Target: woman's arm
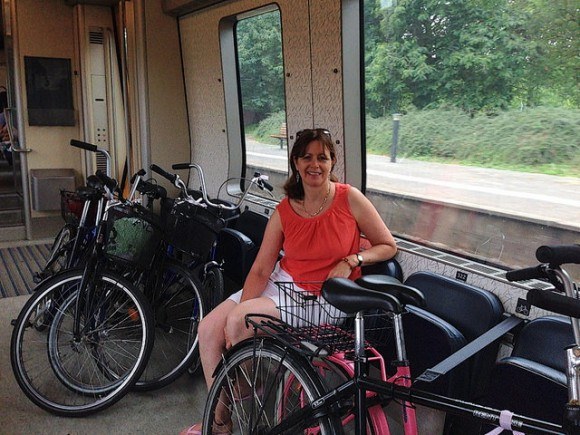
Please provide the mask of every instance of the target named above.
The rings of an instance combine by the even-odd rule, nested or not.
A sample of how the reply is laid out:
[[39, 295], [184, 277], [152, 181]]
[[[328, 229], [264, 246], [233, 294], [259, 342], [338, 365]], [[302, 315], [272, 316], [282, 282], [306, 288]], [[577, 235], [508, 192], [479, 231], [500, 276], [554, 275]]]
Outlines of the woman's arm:
[[[351, 186], [349, 190], [348, 200], [353, 214], [361, 231], [369, 241], [372, 246], [361, 253], [365, 265], [371, 264], [389, 259], [395, 256], [397, 249], [395, 240], [374, 206], [359, 190]], [[358, 260], [355, 255], [350, 255], [348, 258], [350, 265], [358, 265]]]
[[281, 221], [277, 210], [275, 210], [266, 227], [263, 240], [256, 258], [244, 283], [241, 302], [258, 297], [262, 294], [266, 286], [282, 248], [283, 240], [283, 234]]
[[[351, 186], [349, 189], [348, 199], [351, 211], [357, 222], [359, 229], [363, 233], [372, 246], [360, 253], [360, 257], [355, 254], [348, 255], [344, 260], [339, 261], [335, 267], [330, 271], [328, 277], [349, 277], [352, 272], [352, 269], [358, 266], [367, 265], [390, 259], [395, 255], [397, 251], [396, 242], [375, 208], [369, 200], [357, 189]], [[359, 264], [359, 258], [363, 260], [363, 264]]]

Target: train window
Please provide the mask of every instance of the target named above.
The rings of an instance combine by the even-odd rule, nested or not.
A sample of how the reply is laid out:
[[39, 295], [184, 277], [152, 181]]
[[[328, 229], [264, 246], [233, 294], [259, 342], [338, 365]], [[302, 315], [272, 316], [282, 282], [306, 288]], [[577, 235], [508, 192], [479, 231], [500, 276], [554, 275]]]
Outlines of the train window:
[[[236, 24], [235, 38], [237, 57], [237, 68], [239, 75], [239, 86], [241, 97], [242, 119], [245, 148], [246, 176], [252, 176], [255, 170], [265, 175], [270, 175], [271, 171], [281, 172], [286, 175], [288, 171], [286, 120], [284, 82], [284, 69], [282, 53], [282, 42], [280, 10], [269, 8], [263, 12], [240, 19]], [[279, 198], [284, 192], [274, 191], [275, 198]], [[264, 163], [268, 164], [268, 169], [264, 168]]]
[[580, 163], [579, 142], [580, 90], [576, 82], [578, 31], [576, 5], [568, 2], [477, 0], [466, 2], [442, 2], [434, 0], [364, 0], [364, 52], [361, 57], [365, 63], [366, 192], [381, 212], [392, 231], [399, 236], [503, 267], [524, 266], [533, 263], [535, 249], [542, 244], [577, 243], [580, 238]]

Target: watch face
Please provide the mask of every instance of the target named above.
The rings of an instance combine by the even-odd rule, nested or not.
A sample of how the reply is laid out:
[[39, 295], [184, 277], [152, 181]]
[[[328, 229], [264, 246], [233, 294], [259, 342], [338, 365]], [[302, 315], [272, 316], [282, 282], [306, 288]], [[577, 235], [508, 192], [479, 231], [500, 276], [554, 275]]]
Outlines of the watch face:
[[358, 266], [361, 266], [363, 262], [364, 259], [363, 258], [361, 254], [356, 254], [356, 255], [358, 262]]

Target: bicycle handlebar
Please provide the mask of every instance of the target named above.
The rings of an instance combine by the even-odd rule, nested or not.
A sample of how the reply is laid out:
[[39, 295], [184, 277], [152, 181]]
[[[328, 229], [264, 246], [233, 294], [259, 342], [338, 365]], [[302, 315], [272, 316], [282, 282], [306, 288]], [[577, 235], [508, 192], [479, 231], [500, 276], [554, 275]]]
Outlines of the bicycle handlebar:
[[518, 269], [506, 272], [506, 279], [511, 282], [518, 281], [524, 281], [532, 279], [548, 278], [547, 277], [544, 264], [532, 267]]
[[558, 294], [548, 291], [536, 289], [530, 289], [527, 294], [527, 301], [534, 306], [567, 316], [576, 318], [580, 318], [580, 300], [569, 297], [564, 295]]
[[272, 192], [274, 188], [273, 187], [272, 185], [267, 182], [259, 172], [255, 172], [253, 177], [258, 179], [257, 184], [262, 190], [265, 188], [269, 191]]
[[91, 152], [100, 153], [104, 155], [106, 159], [106, 172], [107, 176], [111, 177], [111, 163], [112, 159], [111, 156], [107, 150], [99, 147], [93, 144], [87, 142], [81, 141], [75, 139], [71, 139], [70, 145]]
[[93, 152], [97, 152], [98, 148], [96, 145], [81, 141], [73, 139], [71, 139], [70, 144], [72, 146]]
[[100, 180], [104, 185], [106, 187], [112, 192], [117, 188], [117, 181], [105, 174], [100, 170], [97, 170], [95, 174]]
[[150, 169], [154, 172], [162, 176], [175, 185], [179, 188], [179, 187], [181, 187], [176, 185], [176, 181], [178, 177], [177, 174], [171, 174], [166, 171], [157, 165], [155, 164], [150, 164]]
[[536, 254], [537, 260], [543, 263], [548, 263], [553, 267], [559, 266], [565, 264], [580, 264], [580, 244], [573, 244], [571, 245], [549, 246], [541, 246], [537, 249]]
[[200, 180], [200, 187], [202, 198], [198, 200], [194, 200], [192, 196], [188, 193], [186, 185], [177, 174], [170, 174], [158, 166], [153, 164], [151, 166], [151, 170], [166, 178], [174, 185], [182, 191], [183, 197], [201, 206], [201, 201], [210, 206], [224, 210], [234, 210], [238, 209], [248, 193], [252, 185], [256, 185], [262, 190], [265, 188], [272, 192], [273, 187], [265, 181], [265, 177], [257, 172], [254, 173], [254, 177], [250, 180], [250, 184], [236, 204], [226, 204], [213, 202], [208, 198], [206, 185], [203, 171], [201, 167], [194, 163], [178, 163], [172, 165], [172, 169], [179, 170], [188, 169], [196, 169]]
[[550, 290], [530, 289], [527, 294], [527, 300], [531, 305], [574, 318], [580, 318], [580, 301], [569, 274], [559, 266], [566, 264], [580, 264], [580, 245], [561, 245], [557, 246], [540, 246], [536, 252], [536, 257], [542, 264], [535, 266], [510, 271], [506, 273], [506, 279], [511, 282], [533, 279], [546, 279], [554, 286], [556, 291], [563, 292], [566, 294], [558, 294]]
[[131, 177], [130, 182], [132, 184], [134, 184], [137, 177], [143, 177], [146, 173], [147, 172], [143, 169], [141, 169]]

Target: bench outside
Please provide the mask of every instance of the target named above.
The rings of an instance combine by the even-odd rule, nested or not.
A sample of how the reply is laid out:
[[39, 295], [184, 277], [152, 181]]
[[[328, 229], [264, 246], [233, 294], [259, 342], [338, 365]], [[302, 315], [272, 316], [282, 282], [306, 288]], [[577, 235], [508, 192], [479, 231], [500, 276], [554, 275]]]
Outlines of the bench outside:
[[287, 143], [287, 127], [286, 123], [282, 123], [278, 134], [274, 134], [270, 135], [270, 137], [278, 139], [280, 143], [280, 148], [283, 149], [284, 145], [284, 143]]

